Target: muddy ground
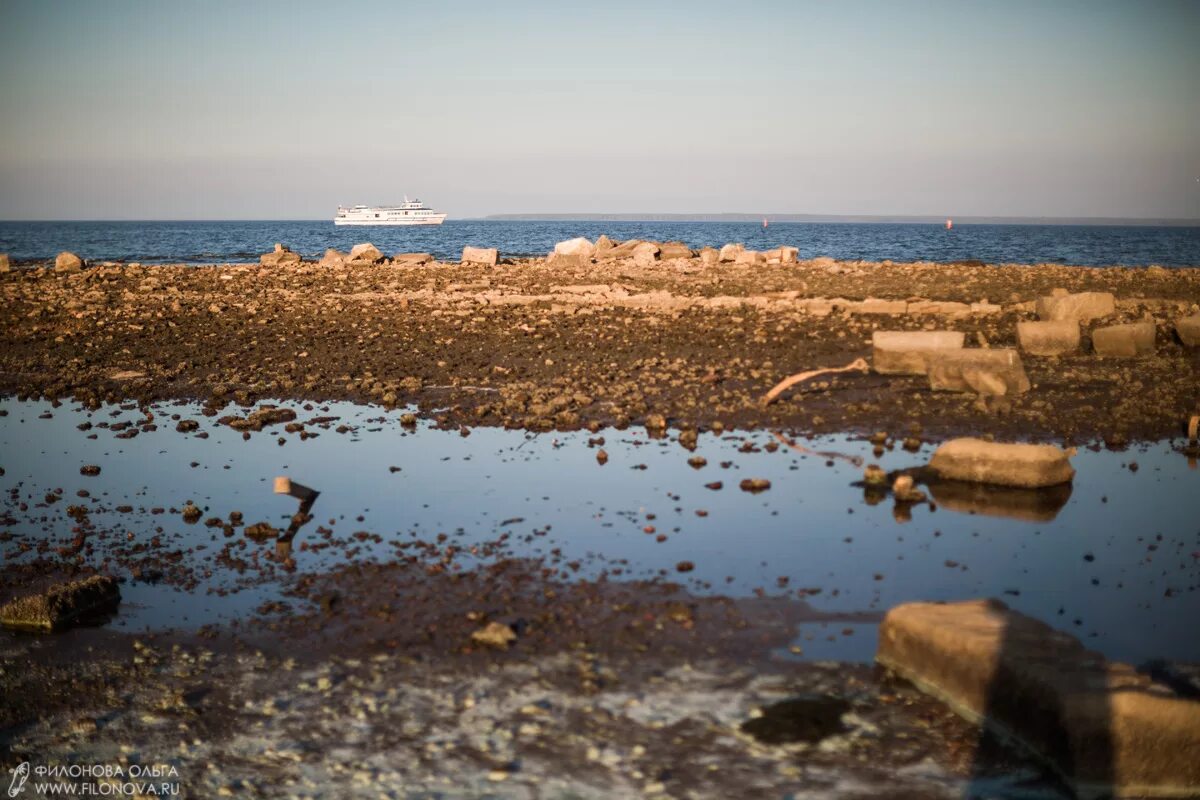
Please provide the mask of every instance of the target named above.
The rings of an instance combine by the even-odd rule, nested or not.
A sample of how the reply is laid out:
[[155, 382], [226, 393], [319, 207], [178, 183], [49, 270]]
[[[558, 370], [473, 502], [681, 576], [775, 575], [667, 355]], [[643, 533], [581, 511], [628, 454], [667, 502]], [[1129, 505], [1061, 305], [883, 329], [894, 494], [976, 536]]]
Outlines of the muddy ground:
[[[1054, 778], [1031, 761], [996, 745], [941, 705], [868, 665], [801, 662], [783, 656], [799, 622], [822, 618], [799, 602], [692, 597], [673, 584], [548, 581], [534, 563], [502, 561], [483, 569], [451, 574], [399, 564], [360, 566], [304, 582], [294, 594], [301, 603], [272, 619], [199, 636], [169, 632], [137, 638], [88, 627], [49, 637], [8, 635], [0, 640], [0, 740], [6, 745], [0, 763], [92, 763], [174, 767], [181, 796], [468, 797], [738, 797], [751, 796], [952, 798], [972, 789], [1060, 797]], [[473, 642], [470, 634], [489, 621], [511, 625], [518, 636], [505, 650]], [[781, 701], [794, 701], [787, 716], [771, 710]]]
[[[485, 266], [450, 264], [352, 266], [97, 266], [72, 274], [29, 268], [0, 275], [0, 392], [98, 400], [191, 398], [222, 405], [268, 398], [342, 399], [396, 406], [415, 404], [451, 425], [504, 425], [537, 430], [664, 420], [673, 427], [783, 427], [800, 432], [921, 432], [933, 439], [965, 433], [1061, 440], [1160, 438], [1175, 435], [1200, 402], [1200, 350], [1184, 348], [1173, 333], [1173, 319], [1200, 309], [1200, 271], [1186, 270], [956, 264], [836, 263], [826, 259], [789, 265], [707, 265], [683, 259], [639, 266], [628, 260], [568, 267], [538, 259]], [[1015, 347], [1017, 320], [1034, 319], [1033, 301], [1054, 289], [1113, 291], [1119, 310], [1105, 324], [1150, 316], [1158, 323], [1157, 354], [1134, 359], [1104, 359], [1092, 354], [1086, 330], [1083, 351], [1070, 357], [1023, 359], [1034, 388], [1020, 397], [984, 402], [973, 396], [930, 391], [924, 378], [852, 372], [813, 381], [764, 409], [759, 400], [777, 381], [797, 371], [844, 364], [869, 353], [872, 330], [950, 328], [967, 332], [969, 346]], [[909, 300], [903, 308], [861, 300]]]

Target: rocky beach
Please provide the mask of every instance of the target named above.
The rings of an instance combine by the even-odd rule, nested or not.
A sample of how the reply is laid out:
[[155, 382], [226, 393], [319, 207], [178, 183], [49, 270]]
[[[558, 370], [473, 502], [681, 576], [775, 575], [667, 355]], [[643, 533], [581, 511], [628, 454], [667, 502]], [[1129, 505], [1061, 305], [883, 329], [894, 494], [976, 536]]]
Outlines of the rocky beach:
[[[265, 255], [261, 265], [158, 266], [82, 264], [65, 257], [56, 268], [12, 269], [0, 278], [5, 345], [0, 358], [0, 389], [21, 397], [74, 398], [82, 402], [184, 398], [214, 407], [265, 399], [350, 400], [392, 407], [417, 404], [448, 424], [570, 430], [589, 425], [643, 425], [699, 430], [775, 426], [799, 432], [851, 431], [946, 436], [982, 433], [1077, 443], [1177, 436], [1198, 407], [1200, 276], [1188, 269], [807, 261], [729, 248], [696, 252], [681, 245], [633, 242], [583, 257], [577, 253], [497, 262], [494, 250], [451, 265], [424, 254], [385, 255], [372, 247], [354, 260], [336, 251], [317, 264], [284, 250]], [[764, 408], [761, 398], [779, 381], [799, 371], [843, 365], [870, 355], [875, 331], [962, 331], [967, 349], [1016, 349], [1032, 389], [1020, 393], [934, 392], [924, 375], [838, 374], [805, 386]], [[1063, 308], [1062, 319], [1082, 326], [1054, 356], [1019, 348], [1018, 323], [1039, 321], [1038, 298], [1087, 292], [1097, 307]], [[1152, 341], [1128, 357], [1099, 355], [1094, 342], [1098, 328], [1153, 322]]]
[[[1152, 651], [1179, 638], [1165, 619], [1196, 612], [1200, 577], [1198, 532], [1146, 518], [1145, 527], [1093, 541], [1072, 538], [1107, 513], [1140, 513], [1134, 497], [1177, 497], [1200, 450], [1200, 271], [1183, 269], [799, 259], [796, 250], [599, 239], [564, 240], [545, 258], [503, 258], [495, 249], [468, 246], [457, 263], [363, 245], [310, 262], [281, 244], [254, 264], [158, 265], [88, 261], [65, 252], [52, 264], [0, 268], [3, 513], [0, 666], [0, 762], [153, 764], [180, 796], [347, 797], [1065, 797], [1094, 785], [1186, 796], [1200, 784], [1186, 753], [1200, 741], [1199, 684], [1190, 650]], [[1154, 588], [1135, 604], [1168, 632], [1132, 645], [1116, 623], [1089, 619], [1088, 600], [1057, 596], [1032, 555], [1013, 555], [1009, 537], [1034, 550], [1043, 529], [1062, 544], [1037, 553], [1069, 580], [1119, 598], [1127, 582]], [[1050, 721], [1011, 708], [1006, 698], [1038, 695], [1067, 709]], [[1083, 648], [1089, 639], [1139, 656], [1133, 667]], [[838, 649], [867, 636], [886, 667]], [[1093, 743], [1118, 726], [1134, 732], [1098, 755]], [[945, 645], [928, 625], [961, 632], [971, 646]], [[1059, 677], [1048, 676], [1036, 658], [1053, 643]], [[942, 532], [981, 550], [936, 551]], [[1111, 684], [1143, 699], [1120, 706]], [[722, 550], [742, 538], [746, 564]], [[1124, 484], [1159, 474], [1153, 491]], [[236, 490], [277, 477], [276, 489]], [[1015, 605], [971, 603], [981, 593]], [[820, 560], [840, 547], [846, 562]]]

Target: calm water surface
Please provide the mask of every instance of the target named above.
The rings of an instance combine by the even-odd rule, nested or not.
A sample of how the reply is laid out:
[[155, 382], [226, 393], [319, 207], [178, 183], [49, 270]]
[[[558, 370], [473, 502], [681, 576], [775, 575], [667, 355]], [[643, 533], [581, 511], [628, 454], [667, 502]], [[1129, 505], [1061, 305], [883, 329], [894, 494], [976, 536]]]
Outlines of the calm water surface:
[[457, 259], [465, 245], [497, 247], [503, 256], [544, 255], [556, 242], [581, 235], [594, 239], [602, 233], [616, 239], [681, 240], [694, 247], [741, 241], [754, 250], [793, 244], [804, 258], [823, 256], [845, 259], [946, 262], [971, 259], [994, 263], [1061, 263], [1090, 266], [1127, 265], [1200, 266], [1200, 227], [1017, 225], [957, 225], [952, 231], [930, 224], [821, 223], [774, 223], [764, 230], [758, 222], [639, 222], [489, 221], [451, 220], [438, 227], [336, 227], [329, 221], [130, 222], [0, 222], [0, 252], [19, 262], [49, 259], [62, 250], [74, 251], [86, 259], [155, 262], [219, 263], [253, 261], [280, 241], [308, 258], [318, 259], [328, 247], [346, 250], [358, 242], [370, 241], [388, 254], [411, 251], [430, 252], [442, 259]]
[[[342, 403], [298, 413], [300, 422], [319, 415], [339, 417], [307, 442], [276, 425], [248, 439], [185, 404], [154, 407], [160, 429], [121, 441], [107, 428], [76, 429], [81, 422], [143, 421], [140, 411], [108, 407], [94, 413], [7, 398], [0, 422], [0, 531], [19, 535], [0, 542], [4, 560], [20, 561], [19, 542], [65, 545], [74, 537], [68, 504], [88, 504], [96, 527], [119, 535], [93, 537], [90, 561], [98, 566], [129, 531], [144, 541], [160, 527], [164, 544], [211, 573], [192, 591], [129, 579], [116, 625], [125, 629], [189, 626], [235, 618], [278, 596], [279, 583], [250, 583], [212, 558], [227, 543], [220, 529], [185, 523], [178, 513], [149, 514], [154, 506], [179, 509], [190, 498], [210, 516], [242, 510], [247, 524], [262, 521], [285, 527], [297, 501], [273, 494], [271, 478], [284, 474], [321, 491], [312, 522], [299, 533], [297, 544], [319, 524], [331, 524], [339, 537], [361, 530], [382, 535], [382, 544], [365, 543], [354, 558], [391, 558], [397, 539], [433, 540], [441, 532], [460, 545], [489, 541], [508, 531], [513, 555], [546, 555], [553, 547], [582, 562], [585, 577], [622, 568], [620, 579], [658, 576], [660, 569], [699, 592], [743, 596], [820, 589], [806, 600], [821, 613], [866, 615], [873, 621], [894, 604], [910, 600], [951, 600], [991, 596], [1079, 636], [1106, 655], [1138, 663], [1159, 656], [1200, 662], [1200, 471], [1166, 442], [1122, 453], [1081, 451], [1074, 459], [1078, 474], [1071, 490], [1034, 502], [1018, 493], [978, 491], [968, 496], [937, 496], [937, 509], [917, 505], [906, 522], [888, 499], [872, 506], [856, 485], [862, 468], [840, 457], [767, 450], [771, 433], [702, 434], [695, 454], [670, 439], [653, 441], [640, 429], [601, 431], [610, 460], [601, 466], [586, 432], [540, 434], [480, 428], [465, 436], [425, 425], [406, 432], [397, 413]], [[807, 624], [800, 638], [807, 657], [870, 660], [875, 648], [875, 624]], [[897, 448], [876, 459], [866, 441], [830, 437], [804, 443], [815, 450], [876, 461], [889, 470], [927, 461], [930, 447], [914, 454]], [[344, 552], [294, 552], [300, 574], [344, 564]], [[171, 413], [198, 420], [210, 439], [175, 432]], [[773, 487], [760, 495], [740, 491], [737, 484], [746, 477], [768, 478]], [[684, 576], [673, 571], [679, 560], [694, 561], [695, 571]], [[80, 476], [84, 464], [102, 465], [99, 477]], [[242, 557], [272, 546], [248, 541]], [[46, 506], [43, 497], [60, 488], [64, 498]], [[648, 524], [669, 538], [664, 543], [643, 531]], [[708, 459], [700, 470], [687, 464], [693, 454]]]

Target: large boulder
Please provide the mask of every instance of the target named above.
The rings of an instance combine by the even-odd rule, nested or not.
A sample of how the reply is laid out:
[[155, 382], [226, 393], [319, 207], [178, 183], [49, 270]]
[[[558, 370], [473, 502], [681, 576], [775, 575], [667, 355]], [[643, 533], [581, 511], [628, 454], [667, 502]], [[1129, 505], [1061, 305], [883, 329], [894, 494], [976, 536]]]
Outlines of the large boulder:
[[463, 264], [469, 263], [482, 264], [488, 266], [495, 266], [498, 262], [498, 251], [494, 248], [483, 248], [467, 246], [463, 248], [462, 259]]
[[1096, 328], [1092, 333], [1093, 346], [1097, 354], [1102, 356], [1131, 357], [1140, 355], [1151, 354], [1155, 351], [1155, 341], [1156, 327], [1153, 321], [1145, 321], [1135, 323]]
[[348, 257], [346, 253], [337, 250], [329, 247], [319, 262], [319, 266], [326, 267], [337, 267], [344, 266]]
[[347, 263], [356, 265], [371, 264], [376, 264], [382, 262], [385, 258], [384, 254], [371, 243], [360, 243], [352, 247], [347, 258]]
[[644, 267], [652, 266], [658, 258], [660, 247], [657, 243], [651, 242], [641, 242], [632, 249], [631, 256], [636, 265]]
[[998, 348], [994, 349], [964, 349], [956, 351], [934, 351], [927, 360], [927, 373], [932, 389], [963, 392], [972, 391], [981, 395], [999, 395], [1010, 396], [1026, 392], [1032, 387], [1016, 349]]
[[1178, 318], [1175, 322], [1175, 330], [1181, 341], [1185, 345], [1191, 347], [1200, 346], [1200, 314], [1191, 316]]
[[67, 251], [63, 251], [56, 256], [54, 269], [56, 272], [69, 273], [78, 272], [84, 267], [85, 263], [78, 255]]
[[740, 243], [728, 243], [720, 248], [718, 258], [721, 263], [731, 263], [736, 261], [739, 254], [745, 250], [744, 245]]
[[694, 252], [685, 244], [681, 242], [668, 242], [661, 245], [659, 255], [660, 260], [679, 259], [689, 259], [694, 256]]
[[578, 237], [568, 240], [559, 242], [555, 245], [552, 256], [572, 256], [584, 260], [591, 259], [595, 253], [596, 247], [591, 241], [584, 237]]
[[760, 252], [752, 250], [748, 250], [742, 249], [735, 257], [734, 263], [740, 265], [756, 265], [766, 263], [766, 258], [764, 254]]
[[1040, 488], [1070, 482], [1075, 473], [1069, 462], [1068, 453], [1053, 445], [1001, 443], [966, 437], [950, 440], [937, 448], [927, 467], [941, 480], [955, 480], [1025, 488]]
[[607, 252], [615, 248], [617, 244], [603, 234], [596, 240], [593, 257], [599, 259], [604, 257]]
[[1080, 325], [1076, 320], [1024, 321], [1017, 323], [1017, 332], [1020, 349], [1032, 355], [1043, 356], [1056, 356], [1078, 351], [1080, 342]]
[[582, 237], [572, 239], [557, 243], [553, 251], [549, 254], [548, 263], [560, 266], [582, 266], [590, 264], [595, 253], [595, 247], [590, 240]]
[[898, 374], [923, 375], [927, 373], [929, 356], [937, 352], [962, 350], [966, 334], [954, 331], [875, 331], [872, 336], [873, 356], [873, 369], [880, 374]]
[[953, 603], [908, 603], [889, 610], [880, 627], [876, 660], [974, 723], [985, 723], [1004, 738], [1018, 741], [1054, 765], [1078, 797], [1193, 797], [1200, 793], [1200, 701], [1180, 694], [1126, 664], [1110, 662], [1069, 635], [1011, 609], [997, 600], [975, 600]]
[[6, 254], [0, 254], [0, 273], [10, 272], [12, 268], [10, 262], [9, 256]]
[[276, 243], [273, 251], [260, 256], [260, 263], [264, 266], [279, 266], [287, 264], [297, 264], [301, 262], [301, 256], [293, 252], [282, 244]]
[[701, 264], [706, 265], [712, 265], [717, 263], [719, 259], [719, 251], [711, 247], [705, 247], [700, 250], [698, 254]]
[[1115, 312], [1115, 297], [1109, 292], [1088, 292], [1069, 294], [1062, 290], [1057, 290], [1050, 295], [1038, 298], [1036, 304], [1036, 310], [1040, 320], [1071, 320], [1083, 322], [1108, 316]]

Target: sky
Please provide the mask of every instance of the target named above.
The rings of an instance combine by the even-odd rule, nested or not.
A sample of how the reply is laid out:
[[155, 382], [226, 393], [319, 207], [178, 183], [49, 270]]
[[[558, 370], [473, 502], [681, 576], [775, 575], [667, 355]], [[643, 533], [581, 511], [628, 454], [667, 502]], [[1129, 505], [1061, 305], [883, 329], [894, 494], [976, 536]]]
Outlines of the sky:
[[519, 212], [895, 214], [1200, 218], [1200, 2], [1076, 0], [847, 0], [843, 2], [533, 2], [353, 3], [139, 0], [0, 0], [0, 219], [323, 219], [339, 204], [388, 204], [413, 195], [457, 218]]

